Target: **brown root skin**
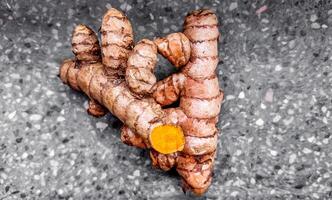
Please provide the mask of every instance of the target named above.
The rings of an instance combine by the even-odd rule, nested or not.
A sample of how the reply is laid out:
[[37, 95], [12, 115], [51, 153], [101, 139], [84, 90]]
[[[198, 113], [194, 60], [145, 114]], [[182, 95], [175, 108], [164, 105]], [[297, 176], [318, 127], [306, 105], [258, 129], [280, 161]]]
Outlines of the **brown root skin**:
[[104, 116], [108, 112], [106, 108], [101, 105], [96, 101], [90, 97], [89, 90], [89, 83], [87, 83], [80, 77], [85, 77], [90, 75], [90, 79], [93, 76], [88, 72], [91, 71], [95, 64], [101, 62], [101, 57], [100, 55], [101, 51], [98, 40], [97, 36], [93, 30], [86, 26], [82, 24], [75, 26], [72, 35], [72, 50], [75, 56], [75, 70], [79, 69], [78, 71], [76, 76], [69, 74], [69, 78], [76, 79], [75, 84], [71, 84], [76, 86], [76, 88], [81, 90], [87, 94], [90, 98], [89, 103], [89, 108], [87, 109], [87, 113], [95, 117], [99, 117]]
[[156, 82], [156, 78], [154, 74], [154, 70], [157, 60], [157, 48], [155, 44], [151, 41], [146, 39], [143, 39], [135, 46], [133, 50], [130, 54], [128, 58], [126, 72], [126, 81], [131, 91], [139, 95], [146, 95], [151, 93], [151, 89]]
[[176, 67], [180, 67], [186, 64], [189, 60], [191, 51], [189, 39], [182, 33], [173, 33], [168, 35], [164, 38], [158, 38], [154, 41], [158, 48], [158, 52], [166, 58]]
[[207, 189], [211, 183], [212, 177], [213, 165], [214, 167], [215, 152], [199, 156], [185, 155], [187, 154], [180, 154], [177, 159], [177, 171], [182, 177], [182, 183], [185, 189], [189, 189], [197, 195], [202, 195]]
[[94, 100], [89, 100], [89, 106], [87, 110], [88, 114], [89, 114], [95, 117], [101, 117], [107, 114], [108, 112], [108, 110], [104, 107]]
[[122, 70], [126, 68], [126, 64], [128, 56], [132, 48], [133, 44], [133, 32], [131, 24], [127, 17], [120, 11], [112, 8], [107, 11], [103, 17], [101, 28], [102, 42], [102, 62], [105, 66], [106, 71], [110, 74], [115, 70], [122, 69]]
[[141, 137], [137, 134], [131, 130], [127, 126], [123, 126], [121, 130], [121, 141], [126, 144], [130, 146], [134, 146], [138, 148], [145, 149], [147, 148], [147, 146]]
[[67, 59], [63, 61], [62, 65], [59, 70], [59, 75], [60, 79], [64, 82], [63, 83], [67, 84], [68, 82], [67, 78], [68, 70], [70, 67], [74, 67], [75, 66], [75, 62], [71, 59]]
[[161, 81], [154, 85], [153, 90], [152, 88], [153, 93], [153, 97], [157, 102], [163, 106], [165, 105], [169, 105], [173, 103], [179, 98], [180, 92], [182, 90], [184, 82], [186, 78], [185, 77], [182, 73], [177, 73], [179, 74], [174, 74]]
[[156, 151], [152, 149], [151, 149], [150, 153], [150, 157], [152, 162], [152, 165], [157, 168], [159, 168], [165, 171], [168, 171], [176, 165], [177, 161], [177, 153], [167, 154], [163, 154]]
[[72, 38], [72, 50], [75, 56], [76, 60], [80, 63], [89, 63], [102, 61], [101, 60], [100, 52], [101, 52], [97, 36], [90, 28], [82, 24], [78, 25], [77, 25], [73, 31]]
[[[194, 193], [194, 194], [198, 196], [202, 196], [206, 191], [207, 190], [206, 188], [207, 186], [208, 188], [212, 181], [212, 176], [208, 175], [206, 176], [210, 177], [206, 180], [203, 181], [205, 181], [203, 187], [199, 188], [195, 188], [190, 185], [186, 180], [195, 180], [195, 178], [193, 179], [191, 179], [191, 177], [178, 173], [182, 176], [187, 178], [183, 179], [182, 180], [182, 185], [181, 183], [184, 192], [190, 191]], [[195, 181], [191, 181], [189, 182], [193, 182]]]
[[66, 77], [68, 84], [69, 85], [70, 85], [72, 89], [79, 91], [80, 91], [79, 84], [78, 86], [77, 80], [77, 76], [76, 76], [79, 71], [79, 69], [78, 64], [77, 66], [75, 62], [74, 64], [71, 64], [68, 68], [68, 69], [66, 73]]

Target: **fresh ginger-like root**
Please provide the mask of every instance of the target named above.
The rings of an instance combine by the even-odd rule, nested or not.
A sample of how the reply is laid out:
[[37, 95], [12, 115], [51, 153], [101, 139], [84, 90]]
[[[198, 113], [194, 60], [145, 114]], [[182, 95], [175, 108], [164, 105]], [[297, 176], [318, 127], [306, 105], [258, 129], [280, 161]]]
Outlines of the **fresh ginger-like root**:
[[[175, 166], [178, 172], [182, 177], [184, 188], [189, 189], [198, 195], [204, 193], [207, 189], [211, 182], [214, 160], [217, 144], [217, 130], [216, 125], [223, 97], [223, 93], [219, 88], [218, 78], [215, 73], [218, 62], [218, 49], [217, 47], [219, 34], [217, 17], [211, 10], [197, 10], [188, 14], [185, 20], [184, 27], [184, 34], [189, 40], [191, 50], [189, 62], [182, 67], [180, 72], [165, 79], [158, 82], [154, 87], [153, 98], [162, 105], [168, 105], [180, 98], [180, 103], [179, 107], [168, 111], [166, 116], [171, 121], [182, 128], [185, 138], [184, 150], [177, 154]], [[156, 40], [159, 52], [171, 62], [173, 58], [168, 52], [172, 52], [166, 48], [168, 39], [167, 38]], [[167, 164], [162, 157], [154, 156], [155, 162], [163, 165]]]
[[96, 35], [93, 30], [92, 30], [88, 27], [82, 24], [78, 25], [77, 25], [73, 31], [72, 40], [72, 50], [75, 56], [77, 61], [81, 63], [88, 62], [88, 63], [97, 62], [101, 61], [100, 50], [98, 39]]
[[132, 48], [133, 44], [133, 32], [131, 24], [127, 17], [121, 12], [116, 9], [112, 8], [105, 13], [102, 22], [101, 30], [102, 42], [102, 62], [105, 66], [105, 69], [108, 74], [112, 74], [116, 68], [116, 70], [120, 69], [125, 70], [126, 66], [128, 55]]
[[131, 90], [135, 93], [141, 95], [146, 95], [151, 93], [151, 89], [156, 82], [156, 78], [154, 74], [154, 70], [157, 60], [157, 47], [151, 40], [143, 39], [135, 46], [133, 50], [130, 54], [127, 62], [126, 75], [126, 80]]
[[[88, 69], [102, 61], [101, 60], [101, 50], [99, 44], [98, 38], [94, 31], [85, 25], [79, 23], [74, 29], [72, 35], [72, 50], [75, 56], [75, 67], [69, 68], [68, 75], [69, 80], [72, 80], [70, 85], [74, 85], [76, 90], [81, 90], [87, 94], [90, 98], [89, 102], [89, 106], [87, 110], [88, 114], [89, 114], [95, 117], [99, 117], [103, 116], [107, 113], [107, 109], [92, 98], [90, 97], [88, 85], [81, 77], [86, 77], [84, 76], [89, 75], [85, 69]], [[73, 74], [77, 74], [76, 76]], [[80, 69], [85, 68], [82, 70]]]
[[[80, 25], [74, 29], [73, 36], [73, 51], [76, 57], [75, 62], [72, 60], [66, 60], [60, 70], [60, 77], [64, 83], [66, 83], [75, 89], [82, 91], [89, 96], [90, 102], [89, 113], [97, 115], [102, 114], [102, 108], [105, 107], [122, 121], [127, 127], [123, 129], [122, 140], [128, 144], [136, 146], [150, 148], [150, 144], [149, 137], [152, 130], [157, 126], [166, 125], [163, 121], [164, 113], [160, 105], [150, 97], [143, 98], [130, 91], [129, 87], [121, 73], [123, 69], [123, 62], [127, 60], [129, 53], [124, 54], [120, 53], [122, 57], [117, 58], [104, 56], [102, 61], [106, 60], [106, 64], [110, 61], [112, 65], [103, 65], [100, 60], [86, 59], [87, 58], [92, 58], [96, 51], [95, 45], [98, 44], [98, 40], [90, 37], [96, 37], [95, 33], [89, 28], [84, 25]], [[131, 49], [132, 42], [127, 41], [122, 41], [121, 38], [133, 38], [131, 31], [131, 26], [129, 20], [121, 12], [111, 8], [105, 15], [101, 27], [105, 41], [102, 42], [103, 46], [103, 53], [110, 50], [121, 51]], [[138, 45], [137, 53], [141, 53], [145, 58], [156, 57], [157, 52], [157, 48], [152, 41], [144, 40]], [[152, 69], [155, 63], [148, 59], [147, 63], [150, 63]], [[87, 39], [86, 43], [81, 39], [85, 37]], [[138, 61], [133, 57], [133, 64]], [[154, 47], [151, 52], [150, 47]], [[107, 59], [113, 59], [112, 62]], [[153, 54], [150, 57], [149, 53]]]
[[149, 138], [152, 148], [160, 153], [165, 154], [175, 153], [175, 152], [183, 150], [185, 141], [184, 138], [183, 132], [182, 132], [181, 128], [178, 127], [173, 125], [163, 125], [161, 126], [155, 127], [152, 131]]
[[[184, 24], [184, 33], [171, 34], [163, 38], [159, 38], [152, 42], [148, 40], [141, 40], [132, 52], [133, 44], [132, 26], [126, 16], [121, 12], [115, 9], [110, 9], [104, 16], [101, 29], [102, 36], [101, 61], [98, 55], [98, 40], [91, 37], [96, 37], [92, 30], [83, 26], [77, 27], [73, 39], [73, 50], [76, 60], [66, 60], [60, 70], [60, 79], [74, 89], [82, 91], [89, 96], [92, 113], [103, 106], [124, 123], [121, 133], [121, 139], [124, 143], [141, 148], [151, 148], [150, 155], [153, 165], [167, 171], [174, 166], [182, 178], [184, 188], [190, 190], [198, 195], [203, 194], [211, 183], [215, 156], [216, 152], [218, 131], [216, 127], [223, 97], [223, 93], [219, 88], [218, 78], [215, 73], [218, 62], [218, 50], [217, 46], [219, 34], [217, 17], [211, 10], [197, 10], [188, 14]], [[156, 62], [156, 54], [157, 50], [172, 63], [177, 67], [181, 67], [178, 73], [156, 83], [153, 72]], [[161, 105], [168, 105], [179, 99], [180, 104], [178, 108], [162, 109]]]
[[185, 77], [182, 73], [175, 73], [177, 74], [173, 74], [170, 76], [161, 81], [157, 82], [154, 86], [152, 90], [153, 92], [154, 90], [153, 94], [152, 94], [154, 98], [159, 104], [163, 106], [165, 105], [169, 105], [173, 103], [178, 99], [184, 83]]
[[184, 65], [189, 61], [190, 55], [190, 43], [188, 38], [182, 33], [173, 33], [168, 35], [164, 38], [158, 38], [154, 41], [156, 44], [158, 48], [159, 53], [163, 55], [165, 57], [176, 67], [180, 67]]

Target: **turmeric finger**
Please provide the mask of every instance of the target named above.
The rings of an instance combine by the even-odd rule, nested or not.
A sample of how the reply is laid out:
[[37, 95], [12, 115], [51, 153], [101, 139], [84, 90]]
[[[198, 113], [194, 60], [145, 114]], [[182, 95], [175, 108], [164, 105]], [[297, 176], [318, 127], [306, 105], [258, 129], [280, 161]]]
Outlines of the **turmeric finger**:
[[101, 55], [100, 48], [97, 36], [93, 30], [86, 26], [82, 24], [78, 25], [77, 25], [73, 31], [72, 38], [72, 50], [75, 56], [76, 60], [80, 62], [80, 63], [89, 62], [87, 63], [97, 62], [101, 60]]
[[158, 38], [154, 41], [158, 48], [158, 52], [166, 58], [176, 67], [180, 67], [186, 64], [189, 60], [191, 51], [190, 46], [189, 39], [182, 33], [173, 33], [168, 35], [164, 38]]
[[113, 72], [114, 69], [120, 69], [124, 70], [126, 68], [126, 64], [128, 55], [132, 48], [133, 44], [133, 32], [131, 24], [127, 17], [121, 12], [113, 8], [112, 8], [107, 11], [103, 17], [101, 28], [102, 46], [102, 62], [105, 66], [105, 69], [109, 74]]
[[163, 106], [165, 105], [169, 105], [176, 101], [178, 98], [183, 87], [186, 78], [182, 73], [178, 73], [170, 76], [161, 81], [157, 82], [152, 89], [153, 92], [153, 96], [156, 101]]
[[223, 97], [223, 93], [219, 88], [218, 80], [215, 72], [218, 62], [218, 49], [217, 47], [219, 34], [217, 17], [211, 10], [198, 10], [192, 12], [186, 17], [184, 25], [184, 33], [190, 41], [191, 51], [190, 61], [182, 68], [182, 73], [187, 77], [180, 94], [180, 107], [187, 117], [180, 125], [184, 133], [186, 142], [184, 149], [178, 157], [177, 162], [177, 171], [182, 177], [185, 188], [192, 190], [195, 194], [200, 195], [206, 191], [211, 182], [212, 173], [214, 161], [214, 156], [217, 146], [217, 133], [216, 124], [220, 109]]
[[157, 48], [155, 44], [151, 41], [146, 39], [143, 39], [135, 46], [128, 59], [127, 63], [126, 76], [126, 80], [128, 85], [133, 92], [140, 95], [146, 95], [151, 93], [151, 89], [156, 82], [156, 78], [154, 74], [154, 70], [157, 60]]
[[87, 26], [82, 24], [75, 26], [72, 35], [72, 50], [75, 56], [75, 65], [79, 70], [76, 76], [72, 75], [68, 75], [73, 79], [77, 78], [76, 79], [77, 84], [81, 90], [87, 94], [90, 98], [89, 103], [89, 108], [87, 109], [87, 113], [95, 117], [99, 117], [104, 116], [107, 112], [106, 108], [105, 108], [92, 98], [89, 93], [89, 83], [85, 82], [81, 77], [93, 77], [93, 68], [99, 67], [97, 63], [101, 61], [101, 50], [99, 44], [98, 38], [94, 31]]

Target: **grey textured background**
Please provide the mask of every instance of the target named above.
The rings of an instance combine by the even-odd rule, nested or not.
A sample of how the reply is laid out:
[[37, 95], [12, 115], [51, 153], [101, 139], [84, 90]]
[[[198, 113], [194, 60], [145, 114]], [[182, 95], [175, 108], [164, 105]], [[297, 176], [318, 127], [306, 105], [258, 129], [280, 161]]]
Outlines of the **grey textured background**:
[[[124, 10], [132, 22], [136, 41], [145, 37], [152, 38], [181, 30], [184, 17], [189, 10], [206, 7], [216, 10], [221, 25], [220, 56], [221, 60], [217, 72], [225, 92], [225, 98], [220, 117], [220, 135], [213, 183], [203, 199], [332, 199], [332, 148], [331, 144], [332, 80], [332, 5], [330, 1], [304, 0], [222, 1], [147, 1], [139, 0], [123, 1], [64, 1], [0, 0], [0, 187], [0, 199], [176, 199], [193, 198], [183, 194], [179, 186], [179, 180], [174, 172], [166, 173], [152, 169], [146, 152], [121, 144], [119, 137], [120, 122], [110, 115], [97, 119], [86, 114], [87, 97], [62, 84], [57, 75], [59, 66], [63, 59], [71, 57], [70, 36], [75, 24], [84, 23], [98, 30], [103, 14], [110, 5]], [[160, 58], [157, 73], [160, 79], [174, 70], [166, 60]], [[264, 5], [269, 9], [258, 15], [256, 11]]]

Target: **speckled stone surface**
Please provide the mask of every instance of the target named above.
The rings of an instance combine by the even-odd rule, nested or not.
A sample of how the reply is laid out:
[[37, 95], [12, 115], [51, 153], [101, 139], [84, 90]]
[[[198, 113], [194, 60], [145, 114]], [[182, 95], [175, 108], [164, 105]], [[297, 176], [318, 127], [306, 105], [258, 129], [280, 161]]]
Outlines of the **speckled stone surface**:
[[[57, 76], [59, 66], [63, 59], [71, 57], [70, 37], [74, 24], [85, 23], [98, 30], [103, 13], [111, 6], [124, 10], [133, 23], [136, 41], [145, 37], [152, 38], [181, 30], [183, 19], [187, 12], [196, 8], [207, 7], [217, 11], [221, 26], [220, 55], [221, 61], [218, 67], [219, 81], [225, 92], [225, 98], [220, 116], [218, 154], [215, 166], [214, 180], [208, 192], [200, 199], [332, 199], [332, 100], [332, 3], [327, 0], [296, 0], [236, 1], [232, 0], [198, 1], [147, 1], [139, 0], [123, 1], [63, 1], [1, 0], [0, 5], [0, 192], [0, 199], [177, 199], [194, 198], [189, 195], [185, 196], [179, 186], [179, 180], [175, 173], [166, 173], [152, 169], [146, 152], [121, 144], [119, 136], [120, 122], [110, 115], [97, 119], [86, 114], [87, 98], [63, 84]], [[174, 70], [168, 62], [160, 58], [157, 73], [160, 79]]]

